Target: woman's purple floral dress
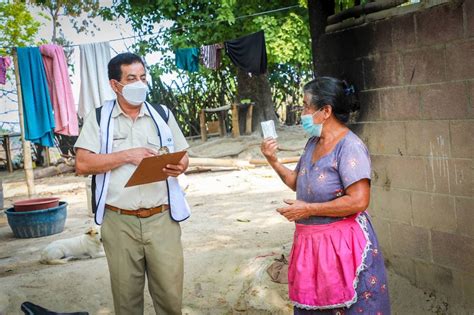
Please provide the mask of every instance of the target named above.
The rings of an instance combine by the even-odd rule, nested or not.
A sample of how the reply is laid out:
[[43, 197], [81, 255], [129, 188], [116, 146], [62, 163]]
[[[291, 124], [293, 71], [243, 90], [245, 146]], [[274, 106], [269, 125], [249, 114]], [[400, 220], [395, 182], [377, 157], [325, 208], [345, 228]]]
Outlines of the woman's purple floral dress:
[[[296, 168], [298, 174], [297, 181], [297, 199], [311, 203], [318, 203], [330, 201], [343, 195], [346, 188], [358, 181], [364, 179], [370, 179], [371, 173], [370, 157], [367, 148], [357, 135], [350, 130], [330, 153], [322, 157], [312, 164], [312, 157], [318, 138], [309, 139], [304, 152]], [[348, 308], [344, 308], [320, 310], [306, 310], [295, 307], [294, 314], [363, 314], [386, 315], [390, 314], [390, 304], [384, 262], [375, 233], [371, 224], [369, 215], [365, 211], [363, 215], [367, 218], [367, 231], [371, 245], [364, 262], [368, 267], [359, 274], [356, 290], [358, 300]], [[314, 216], [297, 222], [298, 224], [317, 225], [330, 223], [341, 220], [344, 218], [321, 217]]]

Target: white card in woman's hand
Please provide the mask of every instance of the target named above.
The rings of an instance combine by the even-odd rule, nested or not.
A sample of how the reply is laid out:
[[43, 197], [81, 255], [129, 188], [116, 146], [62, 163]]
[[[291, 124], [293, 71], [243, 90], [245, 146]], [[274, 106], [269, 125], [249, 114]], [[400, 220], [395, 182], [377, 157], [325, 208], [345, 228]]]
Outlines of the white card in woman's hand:
[[275, 125], [273, 120], [267, 120], [269, 121], [265, 121], [261, 122], [261, 126], [263, 134], [264, 139], [271, 138], [275, 139], [278, 137], [276, 133]]

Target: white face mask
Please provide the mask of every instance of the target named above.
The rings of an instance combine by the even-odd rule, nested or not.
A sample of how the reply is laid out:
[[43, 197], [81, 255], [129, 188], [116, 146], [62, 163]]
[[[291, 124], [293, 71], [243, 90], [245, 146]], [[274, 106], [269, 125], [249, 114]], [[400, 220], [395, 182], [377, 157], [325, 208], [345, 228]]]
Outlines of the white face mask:
[[140, 81], [135, 82], [130, 84], [124, 85], [119, 82], [118, 83], [123, 86], [122, 93], [118, 93], [120, 94], [124, 97], [127, 102], [132, 105], [137, 106], [141, 105], [146, 99], [146, 98], [148, 91], [148, 86], [146, 85], [141, 81]]

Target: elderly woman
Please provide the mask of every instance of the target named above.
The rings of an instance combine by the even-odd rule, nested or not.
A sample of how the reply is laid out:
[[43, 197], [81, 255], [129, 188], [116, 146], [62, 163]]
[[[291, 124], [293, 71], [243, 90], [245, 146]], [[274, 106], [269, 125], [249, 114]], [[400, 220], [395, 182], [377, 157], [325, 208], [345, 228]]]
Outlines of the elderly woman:
[[302, 126], [310, 137], [294, 172], [278, 162], [276, 154], [278, 145], [275, 139], [265, 139], [262, 144], [261, 151], [285, 184], [296, 193], [296, 200], [283, 200], [288, 205], [277, 210], [280, 214], [296, 224], [288, 274], [289, 288], [289, 296], [294, 305], [294, 314], [390, 314], [390, 307], [384, 263], [375, 233], [366, 210], [369, 204], [371, 167], [369, 154], [365, 144], [345, 126], [352, 108], [346, 97], [343, 81], [328, 77], [320, 77], [311, 81], [304, 86], [304, 106], [301, 118]]

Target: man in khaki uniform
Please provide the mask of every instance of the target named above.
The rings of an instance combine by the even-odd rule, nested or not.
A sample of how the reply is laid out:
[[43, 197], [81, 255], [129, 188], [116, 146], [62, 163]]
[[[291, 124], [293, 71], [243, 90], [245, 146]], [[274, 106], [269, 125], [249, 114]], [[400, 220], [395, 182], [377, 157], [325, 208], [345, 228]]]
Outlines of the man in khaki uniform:
[[[143, 61], [139, 56], [129, 53], [116, 55], [108, 64], [108, 73], [111, 86], [118, 96], [110, 116], [113, 121], [113, 138], [112, 153], [101, 154], [100, 130], [95, 111], [91, 111], [86, 118], [80, 135], [75, 145], [77, 151], [76, 160], [76, 172], [82, 175], [110, 173], [101, 232], [110, 274], [115, 313], [125, 315], [143, 314], [145, 273], [156, 314], [181, 314], [183, 283], [183, 252], [181, 242], [181, 232], [179, 223], [174, 221], [170, 214], [167, 186], [166, 181], [124, 188], [126, 183], [142, 159], [156, 154], [161, 146], [157, 126], [143, 102], [146, 95], [146, 75]], [[188, 145], [173, 115], [169, 112], [168, 124], [174, 143], [175, 152], [186, 149]], [[168, 165], [164, 170], [169, 176], [176, 177], [184, 172], [188, 166], [188, 158], [186, 154], [178, 165]]]

